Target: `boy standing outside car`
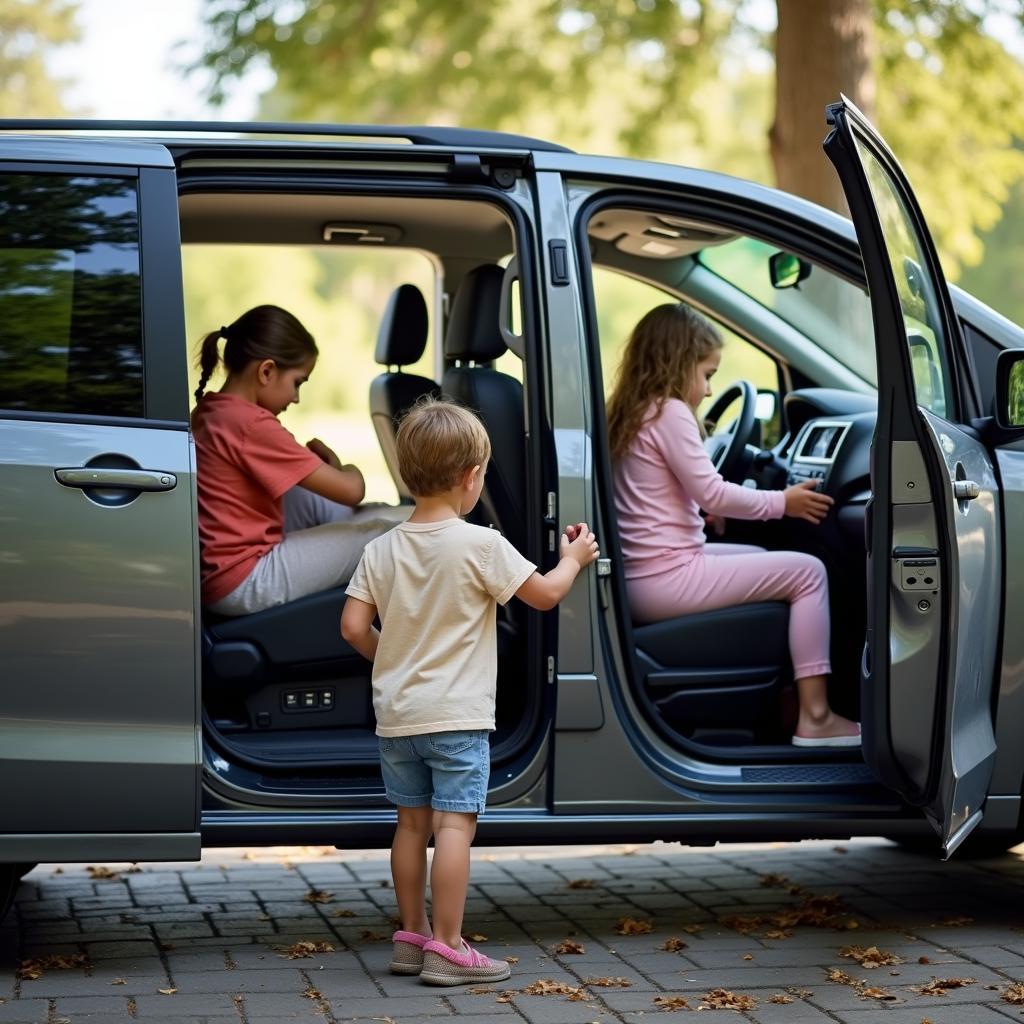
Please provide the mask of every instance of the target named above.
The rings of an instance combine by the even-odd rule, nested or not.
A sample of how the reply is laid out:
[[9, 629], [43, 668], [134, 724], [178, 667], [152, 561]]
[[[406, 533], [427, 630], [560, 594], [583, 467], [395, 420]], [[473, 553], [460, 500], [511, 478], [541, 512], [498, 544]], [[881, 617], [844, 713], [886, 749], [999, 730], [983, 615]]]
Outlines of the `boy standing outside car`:
[[[464, 942], [461, 932], [477, 816], [484, 810], [489, 774], [489, 732], [494, 730], [497, 665], [496, 608], [514, 595], [535, 609], [550, 610], [567, 594], [580, 570], [598, 557], [597, 542], [585, 523], [569, 527], [561, 539], [559, 565], [543, 575], [497, 531], [463, 522], [480, 497], [491, 447], [482, 422], [470, 410], [446, 401], [430, 399], [417, 404], [400, 423], [396, 440], [400, 473], [416, 500], [411, 518], [368, 544], [348, 587], [340, 631], [348, 643], [374, 663], [372, 685], [382, 772], [388, 799], [397, 806], [397, 826], [391, 852], [391, 867], [402, 927], [394, 935], [393, 973], [413, 974], [434, 985], [503, 981], [511, 973], [507, 962], [491, 960]], [[432, 834], [435, 846], [430, 876], [433, 928], [426, 911], [426, 850]], [[372, 623], [379, 614], [380, 632]]]

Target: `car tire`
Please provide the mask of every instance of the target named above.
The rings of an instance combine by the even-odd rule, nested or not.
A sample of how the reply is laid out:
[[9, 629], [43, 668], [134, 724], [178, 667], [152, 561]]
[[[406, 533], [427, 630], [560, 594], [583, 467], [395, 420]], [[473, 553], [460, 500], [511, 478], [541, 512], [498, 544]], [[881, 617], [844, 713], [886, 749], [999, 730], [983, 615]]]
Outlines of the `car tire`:
[[4, 920], [14, 901], [14, 897], [19, 887], [21, 876], [19, 869], [23, 866], [18, 864], [0, 864], [0, 923]]

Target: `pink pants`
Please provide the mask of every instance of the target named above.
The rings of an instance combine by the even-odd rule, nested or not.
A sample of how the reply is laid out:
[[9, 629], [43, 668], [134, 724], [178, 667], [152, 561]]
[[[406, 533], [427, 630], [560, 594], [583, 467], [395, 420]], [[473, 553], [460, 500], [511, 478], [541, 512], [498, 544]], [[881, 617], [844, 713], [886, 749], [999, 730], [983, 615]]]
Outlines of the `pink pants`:
[[771, 551], [751, 545], [716, 543], [707, 545], [686, 565], [671, 571], [626, 580], [631, 612], [635, 621], [653, 622], [697, 612], [761, 601], [784, 600], [790, 604], [789, 645], [795, 679], [828, 674], [830, 670], [829, 650], [830, 628], [827, 575], [823, 563], [813, 556], [797, 552]]

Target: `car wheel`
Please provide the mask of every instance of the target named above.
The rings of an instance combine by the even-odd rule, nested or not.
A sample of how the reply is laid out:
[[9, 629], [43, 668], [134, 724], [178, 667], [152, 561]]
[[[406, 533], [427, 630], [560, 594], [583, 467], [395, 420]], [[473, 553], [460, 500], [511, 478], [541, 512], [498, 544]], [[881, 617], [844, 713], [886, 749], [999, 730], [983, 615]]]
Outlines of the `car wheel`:
[[0, 923], [4, 919], [12, 904], [20, 882], [19, 864], [0, 864]]

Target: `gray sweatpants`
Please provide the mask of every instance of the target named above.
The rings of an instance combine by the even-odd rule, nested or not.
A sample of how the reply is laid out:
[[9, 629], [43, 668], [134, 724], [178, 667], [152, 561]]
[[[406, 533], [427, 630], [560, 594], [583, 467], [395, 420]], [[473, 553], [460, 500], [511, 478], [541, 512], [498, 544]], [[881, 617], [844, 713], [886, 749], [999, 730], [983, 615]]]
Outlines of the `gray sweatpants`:
[[286, 493], [283, 500], [285, 536], [281, 542], [259, 559], [249, 576], [228, 595], [207, 607], [216, 614], [230, 616], [250, 614], [340, 585], [349, 580], [367, 543], [409, 517], [414, 506], [365, 505], [353, 510], [297, 486]]

